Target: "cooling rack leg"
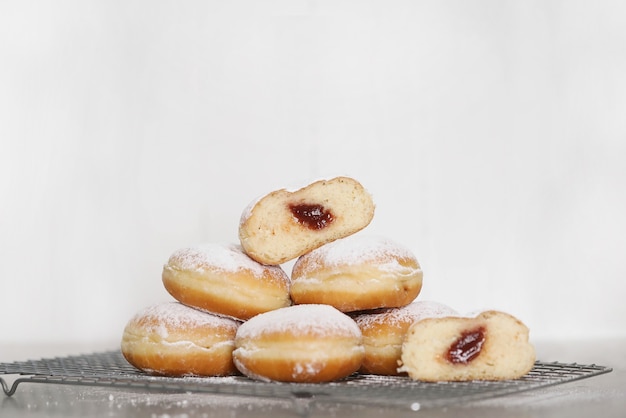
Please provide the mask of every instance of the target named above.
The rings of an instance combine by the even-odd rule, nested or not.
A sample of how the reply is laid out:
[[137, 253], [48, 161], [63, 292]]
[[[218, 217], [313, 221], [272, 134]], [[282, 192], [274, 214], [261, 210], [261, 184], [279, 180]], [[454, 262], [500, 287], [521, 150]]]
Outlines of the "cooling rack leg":
[[4, 379], [0, 377], [0, 386], [2, 386], [2, 388], [6, 396], [12, 396], [15, 392], [17, 388], [18, 384], [29, 379], [24, 379], [22, 378], [15, 380], [11, 386], [10, 388]]

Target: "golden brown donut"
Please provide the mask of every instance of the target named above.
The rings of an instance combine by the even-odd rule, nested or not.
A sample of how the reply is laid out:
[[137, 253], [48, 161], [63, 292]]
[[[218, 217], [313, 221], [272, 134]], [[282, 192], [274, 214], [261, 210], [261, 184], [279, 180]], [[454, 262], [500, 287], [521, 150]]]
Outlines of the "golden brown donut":
[[414, 323], [409, 329], [402, 348], [400, 371], [407, 372], [411, 379], [426, 381], [455, 381], [515, 379], [523, 376], [531, 370], [535, 361], [535, 351], [529, 340], [529, 330], [520, 320], [507, 313], [492, 310], [483, 312], [473, 317], [456, 317], [428, 318]]
[[337, 177], [332, 179], [316, 181], [303, 188], [293, 191], [282, 189], [274, 191], [252, 202], [242, 213], [239, 228], [239, 236], [242, 247], [250, 257], [264, 264], [280, 264], [293, 259], [331, 241], [350, 235], [366, 227], [372, 220], [375, 207], [371, 196], [358, 181], [348, 177]]
[[235, 337], [239, 322], [226, 318], [199, 311], [176, 302], [171, 302], [150, 306], [138, 312], [127, 324], [123, 332], [121, 347], [122, 354], [130, 364], [150, 374], [169, 376], [222, 376], [236, 373], [232, 358]]
[[422, 271], [416, 257], [407, 249], [388, 239], [355, 234], [346, 238], [332, 242], [298, 258], [293, 267], [292, 272], [291, 298], [295, 304], [317, 303], [331, 305], [343, 312], [348, 312], [388, 307], [400, 307], [410, 303], [419, 295], [422, 285]]
[[414, 322], [427, 318], [457, 315], [456, 311], [446, 305], [430, 301], [415, 301], [403, 307], [381, 309], [357, 314], [354, 318], [362, 333], [365, 350], [365, 356], [359, 372], [365, 374], [388, 375], [399, 375], [404, 373], [398, 372], [398, 365], [401, 355], [403, 342], [408, 329]]
[[210, 243], [198, 247], [181, 249], [173, 253], [163, 269], [162, 278], [165, 288], [172, 296], [183, 304], [209, 312], [244, 320], [248, 319], [260, 313], [291, 305], [289, 293], [290, 279], [280, 266], [263, 265], [249, 258], [238, 245], [226, 245]]
[[239, 371], [250, 378], [267, 381], [298, 382], [326, 382], [343, 378], [357, 371], [360, 367], [364, 352], [359, 328], [350, 317], [327, 305], [298, 305], [284, 308], [258, 315], [246, 322], [239, 328], [235, 339], [234, 362]]

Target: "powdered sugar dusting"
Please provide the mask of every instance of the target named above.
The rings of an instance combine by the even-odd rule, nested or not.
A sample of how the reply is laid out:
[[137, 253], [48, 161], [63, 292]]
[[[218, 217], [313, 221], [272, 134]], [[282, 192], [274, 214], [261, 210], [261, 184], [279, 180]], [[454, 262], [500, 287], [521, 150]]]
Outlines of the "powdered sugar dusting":
[[314, 376], [318, 374], [322, 370], [324, 366], [322, 363], [310, 362], [299, 362], [295, 364], [293, 369], [292, 376], [295, 380], [300, 376]]
[[307, 304], [305, 305], [295, 305], [260, 314], [252, 318], [240, 326], [237, 334], [237, 338], [255, 338], [266, 333], [288, 332], [298, 335], [312, 334], [322, 336], [332, 334], [360, 337], [361, 332], [353, 319], [333, 307], [327, 305]]
[[230, 244], [207, 243], [200, 246], [180, 249], [173, 253], [168, 262], [171, 265], [176, 265], [183, 270], [200, 271], [204, 271], [208, 269], [213, 269], [222, 270], [226, 272], [236, 272], [243, 269], [248, 269], [256, 276], [261, 277], [267, 269], [272, 270], [278, 275], [283, 276], [288, 280], [287, 276], [282, 270], [281, 266], [267, 266], [259, 263], [247, 256], [240, 245]]
[[167, 302], [147, 307], [137, 313], [131, 321], [142, 323], [151, 328], [149, 331], [155, 333], [164, 338], [168, 336], [168, 330], [175, 329], [191, 329], [204, 326], [217, 327], [229, 327], [236, 330], [239, 326], [239, 322], [232, 319], [227, 318], [200, 311], [177, 302]]
[[450, 316], [458, 316], [457, 311], [444, 304], [432, 301], [415, 301], [410, 304], [403, 307], [397, 308], [384, 309], [371, 313], [361, 314], [355, 317], [355, 320], [363, 330], [364, 329], [374, 325], [385, 323], [393, 325], [403, 322], [416, 322], [426, 318], [436, 318]]
[[314, 250], [297, 260], [294, 268], [295, 270], [297, 265], [305, 262], [309, 264], [311, 269], [316, 269], [323, 265], [326, 266], [339, 266], [349, 264], [358, 264], [373, 260], [388, 260], [381, 264], [381, 268], [387, 271], [392, 271], [401, 267], [397, 260], [398, 258], [405, 259], [416, 259], [410, 250], [387, 238], [355, 234], [345, 238], [334, 241]]

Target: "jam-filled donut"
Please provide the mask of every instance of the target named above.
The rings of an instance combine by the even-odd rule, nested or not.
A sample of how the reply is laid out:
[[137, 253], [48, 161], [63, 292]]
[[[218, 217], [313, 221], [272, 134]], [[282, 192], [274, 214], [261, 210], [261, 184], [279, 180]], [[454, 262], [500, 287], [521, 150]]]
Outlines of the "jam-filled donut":
[[238, 331], [235, 339], [234, 362], [239, 371], [250, 378], [267, 381], [298, 382], [327, 382], [346, 377], [359, 370], [364, 354], [361, 332], [352, 318], [327, 305], [295, 305], [259, 315], [242, 324]]
[[243, 320], [248, 319], [260, 313], [291, 305], [289, 293], [290, 279], [280, 266], [270, 266], [261, 264], [248, 257], [238, 245], [210, 243], [201, 246], [177, 250], [170, 257], [163, 269], [162, 278], [166, 290], [176, 299], [186, 305], [206, 311]]
[[520, 320], [506, 313], [492, 310], [483, 312], [474, 317], [454, 317], [428, 318], [414, 323], [408, 330], [402, 349], [400, 372], [407, 372], [411, 379], [426, 381], [454, 381], [515, 379], [524, 375], [532, 369], [535, 361], [535, 351], [529, 340], [529, 330]]
[[176, 302], [169, 302], [155, 305], [145, 308], [132, 317], [124, 329], [121, 344], [121, 352], [128, 362], [137, 368], [151, 374], [166, 376], [221, 376], [235, 374], [237, 371], [232, 360], [235, 335], [240, 323], [234, 320], [199, 311]]
[[455, 310], [446, 305], [431, 301], [414, 301], [408, 305], [398, 308], [389, 308], [359, 313], [354, 318], [362, 333], [365, 350], [365, 356], [359, 372], [365, 374], [388, 375], [399, 375], [404, 373], [398, 372], [398, 365], [401, 355], [403, 342], [408, 329], [413, 323], [423, 319], [428, 318], [458, 315]]
[[367, 236], [357, 234], [329, 243], [298, 258], [293, 266], [292, 273], [291, 298], [295, 304], [317, 303], [331, 305], [343, 312], [347, 312], [392, 307], [400, 307], [410, 303], [420, 294], [423, 273], [417, 260], [410, 250], [386, 238]]
[[242, 213], [239, 228], [239, 236], [242, 247], [250, 257], [264, 264], [282, 264], [327, 243], [354, 233], [366, 227], [372, 220], [375, 207], [371, 196], [358, 181], [348, 177], [337, 177], [329, 180], [320, 180], [294, 191], [283, 189], [274, 191], [252, 202]]

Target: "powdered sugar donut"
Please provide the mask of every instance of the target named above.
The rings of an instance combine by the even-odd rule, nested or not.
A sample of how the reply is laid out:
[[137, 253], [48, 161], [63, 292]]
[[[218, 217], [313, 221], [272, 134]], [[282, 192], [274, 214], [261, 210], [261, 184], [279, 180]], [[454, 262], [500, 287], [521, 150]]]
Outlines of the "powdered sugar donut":
[[343, 312], [347, 312], [388, 307], [398, 307], [406, 305], [413, 301], [420, 292], [422, 284], [422, 271], [416, 257], [406, 248], [388, 239], [357, 234], [327, 244], [300, 257], [295, 263], [292, 270], [291, 298], [295, 304], [304, 304], [311, 303], [331, 305]]
[[199, 311], [176, 302], [171, 302], [150, 306], [138, 312], [127, 324], [123, 332], [121, 350], [126, 360], [134, 366], [150, 374], [170, 376], [196, 375], [201, 376], [221, 376], [236, 373], [232, 358], [235, 337], [239, 322], [231, 319]]
[[236, 335], [233, 356], [236, 367], [245, 375], [252, 378], [267, 381], [300, 382], [328, 382], [348, 376], [359, 369], [364, 355], [361, 332], [355, 322], [349, 317], [328, 305], [299, 305], [279, 309], [259, 315], [242, 324]]
[[290, 279], [280, 266], [263, 265], [249, 258], [238, 245], [226, 245], [210, 243], [197, 247], [180, 249], [172, 254], [163, 269], [162, 278], [166, 290], [176, 299], [184, 304], [203, 310], [243, 320], [248, 319], [260, 313], [291, 305], [289, 293]]
[[375, 207], [371, 196], [358, 181], [348, 177], [337, 177], [329, 180], [320, 180], [294, 191], [283, 189], [274, 191], [252, 202], [242, 213], [239, 228], [239, 236], [241, 244], [247, 254], [254, 259], [265, 264], [281, 264], [308, 252], [324, 244], [357, 232], [369, 224], [373, 217]]
[[365, 356], [359, 372], [366, 374], [389, 375], [399, 375], [398, 369], [401, 356], [403, 342], [408, 328], [415, 322], [426, 318], [458, 315], [455, 310], [446, 305], [431, 301], [415, 301], [403, 307], [382, 309], [358, 314], [354, 318], [362, 333], [365, 350]]
[[535, 351], [529, 340], [529, 330], [520, 320], [507, 313], [490, 310], [471, 317], [460, 317], [454, 316], [435, 318], [427, 318], [413, 323], [407, 333], [402, 349], [400, 371], [407, 372], [412, 379], [426, 381], [455, 381], [516, 379], [531, 371], [535, 361]]

